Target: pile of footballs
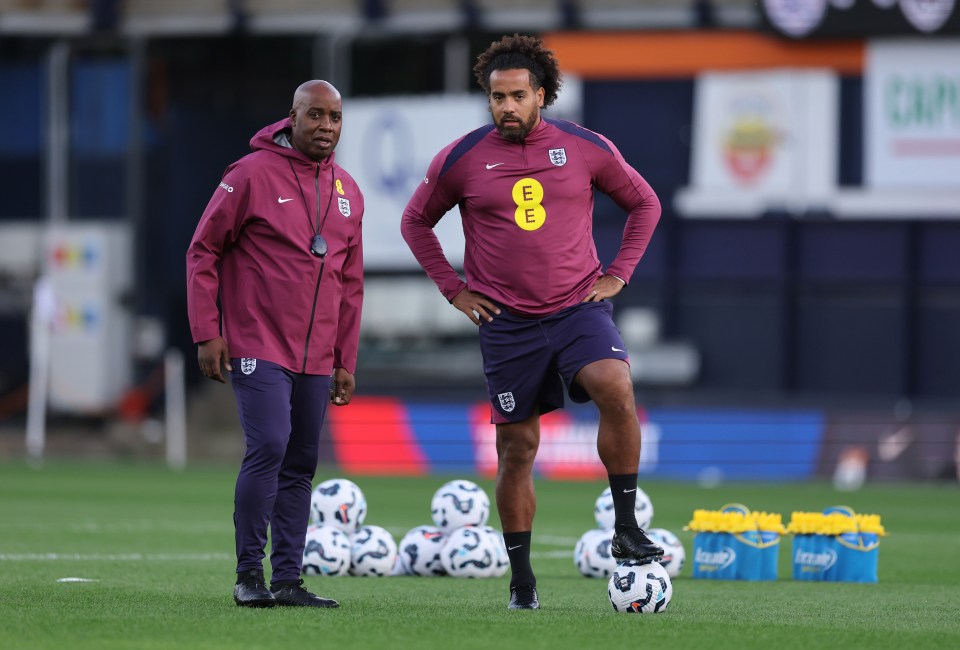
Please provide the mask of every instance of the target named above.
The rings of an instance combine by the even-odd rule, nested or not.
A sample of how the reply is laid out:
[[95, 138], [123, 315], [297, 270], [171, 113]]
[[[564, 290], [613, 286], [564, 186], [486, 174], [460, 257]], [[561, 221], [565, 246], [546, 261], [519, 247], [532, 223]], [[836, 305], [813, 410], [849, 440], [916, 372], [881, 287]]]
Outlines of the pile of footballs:
[[358, 486], [348, 479], [336, 478], [319, 483], [311, 495], [310, 527], [307, 532], [303, 560], [303, 573], [307, 575], [337, 576], [341, 575], [370, 576], [406, 575], [419, 576], [450, 576], [470, 578], [498, 577], [504, 575], [510, 566], [502, 534], [487, 523], [490, 512], [490, 500], [483, 488], [468, 480], [453, 480], [442, 485], [434, 494], [431, 503], [432, 525], [420, 525], [407, 532], [398, 544], [387, 530], [379, 526], [364, 524], [367, 510], [366, 498]]

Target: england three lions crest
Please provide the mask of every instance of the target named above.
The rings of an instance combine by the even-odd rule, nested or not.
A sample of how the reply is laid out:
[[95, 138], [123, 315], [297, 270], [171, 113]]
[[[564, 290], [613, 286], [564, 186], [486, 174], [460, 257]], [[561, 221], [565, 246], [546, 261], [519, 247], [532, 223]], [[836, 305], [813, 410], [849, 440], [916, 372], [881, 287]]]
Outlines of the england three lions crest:
[[250, 375], [255, 371], [257, 363], [257, 358], [241, 358], [241, 371], [246, 375]]
[[548, 155], [551, 162], [556, 166], [563, 166], [567, 162], [567, 158], [565, 148], [559, 148], [557, 149], [548, 149]]
[[512, 392], [507, 392], [498, 394], [499, 403], [503, 411], [509, 413], [513, 411], [515, 407], [515, 400]]
[[342, 197], [338, 197], [338, 201], [339, 209], [341, 213], [344, 217], [351, 217], [351, 210], [350, 203], [348, 199]]

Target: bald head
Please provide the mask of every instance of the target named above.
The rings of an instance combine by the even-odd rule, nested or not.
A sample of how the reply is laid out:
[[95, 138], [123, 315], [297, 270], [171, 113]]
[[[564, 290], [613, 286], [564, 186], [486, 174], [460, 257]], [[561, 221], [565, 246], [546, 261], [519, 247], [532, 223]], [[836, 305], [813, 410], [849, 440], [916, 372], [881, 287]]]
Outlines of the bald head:
[[331, 84], [324, 80], [312, 80], [302, 83], [296, 90], [293, 97], [292, 109], [296, 110], [298, 106], [303, 104], [304, 102], [309, 103], [312, 97], [314, 92], [321, 92], [333, 94], [339, 99], [340, 95], [339, 91]]
[[340, 92], [331, 83], [321, 80], [311, 80], [300, 85], [295, 91], [290, 116], [292, 131], [291, 141], [294, 147], [316, 161], [321, 161], [332, 154], [339, 140], [342, 122], [342, 104]]

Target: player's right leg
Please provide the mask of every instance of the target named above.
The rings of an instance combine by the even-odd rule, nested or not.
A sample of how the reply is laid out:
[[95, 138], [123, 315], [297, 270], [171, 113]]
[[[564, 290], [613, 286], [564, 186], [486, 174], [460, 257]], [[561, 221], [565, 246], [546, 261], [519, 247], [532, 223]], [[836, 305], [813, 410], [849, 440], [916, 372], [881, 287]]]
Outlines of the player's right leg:
[[510, 609], [539, 609], [535, 577], [530, 564], [530, 542], [536, 505], [533, 482], [533, 465], [539, 443], [539, 414], [563, 405], [562, 385], [556, 373], [548, 343], [538, 320], [515, 316], [504, 309], [492, 322], [484, 322], [480, 327], [480, 341], [492, 411], [491, 421], [496, 425], [498, 461], [496, 500], [512, 571]]
[[498, 457], [498, 467], [496, 483], [496, 500], [512, 572], [510, 586], [511, 596], [508, 609], [539, 609], [536, 589], [536, 580], [530, 561], [530, 549], [533, 521], [536, 509], [536, 500], [533, 481], [533, 466], [539, 444], [539, 415], [534, 415], [521, 422], [498, 424], [496, 442]]
[[273, 509], [277, 491], [278, 473], [285, 454], [291, 429], [290, 410], [292, 379], [289, 372], [275, 364], [258, 359], [255, 365], [234, 359], [231, 378], [245, 439], [246, 449], [236, 483], [234, 515], [238, 578], [234, 590], [234, 600], [239, 606], [269, 607], [275, 605], [275, 599], [265, 583], [262, 564], [270, 516]]

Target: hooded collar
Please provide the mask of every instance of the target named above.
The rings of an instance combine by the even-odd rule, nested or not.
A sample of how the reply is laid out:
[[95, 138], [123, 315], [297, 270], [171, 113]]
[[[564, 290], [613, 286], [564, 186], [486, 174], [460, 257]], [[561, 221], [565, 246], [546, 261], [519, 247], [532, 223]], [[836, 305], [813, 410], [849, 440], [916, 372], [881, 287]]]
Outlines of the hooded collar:
[[296, 161], [311, 165], [318, 164], [322, 167], [332, 166], [335, 158], [335, 151], [324, 160], [316, 161], [293, 147], [291, 137], [292, 129], [288, 117], [263, 128], [250, 139], [250, 146], [254, 151], [265, 150], [273, 152]]

